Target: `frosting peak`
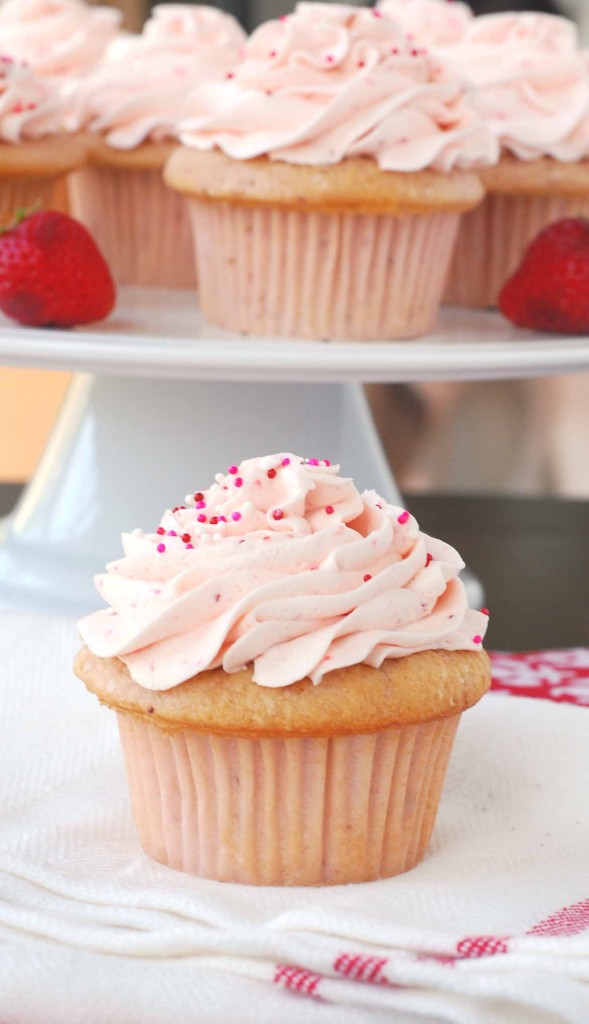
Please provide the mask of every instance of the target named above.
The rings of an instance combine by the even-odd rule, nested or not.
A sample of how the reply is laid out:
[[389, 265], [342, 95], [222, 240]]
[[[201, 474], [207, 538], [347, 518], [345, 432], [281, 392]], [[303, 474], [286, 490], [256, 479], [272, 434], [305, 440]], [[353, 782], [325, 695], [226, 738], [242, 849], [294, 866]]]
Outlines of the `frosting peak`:
[[380, 0], [378, 6], [381, 11], [391, 17], [396, 19], [406, 32], [420, 45], [431, 47], [443, 47], [457, 44], [462, 40], [465, 30], [474, 17], [472, 10], [466, 3], [450, 0]]
[[167, 511], [153, 534], [137, 531], [123, 536], [124, 558], [111, 564], [94, 582], [109, 608], [86, 617], [80, 624], [81, 635], [94, 655], [120, 658], [135, 681], [150, 690], [168, 690], [202, 671], [221, 666], [230, 673], [253, 662], [255, 683], [281, 688], [309, 676], [317, 684], [326, 672], [363, 662], [378, 667], [385, 659], [430, 649], [479, 650], [487, 623], [486, 615], [469, 609], [459, 574], [464, 564], [453, 548], [423, 534], [408, 511], [389, 504], [372, 491], [361, 493], [327, 461], [281, 454], [245, 461], [218, 475], [213, 486], [188, 496], [183, 505]]
[[7, 56], [0, 56], [0, 141], [6, 143], [15, 143], [36, 139], [59, 132], [60, 123], [60, 105], [55, 89], [47, 81], [39, 79], [28, 65], [18, 62]]
[[330, 165], [352, 156], [371, 156], [383, 170], [410, 171], [431, 167], [443, 171], [492, 162], [496, 157], [496, 144], [468, 103], [460, 81], [445, 74], [424, 50], [407, 38], [400, 25], [381, 11], [346, 4], [298, 3], [293, 14], [260, 26], [247, 41], [243, 59], [221, 83], [204, 84], [191, 96], [191, 115], [181, 126], [181, 141], [202, 149], [217, 147], [235, 159], [247, 159], [262, 155], [297, 164]]
[[121, 19], [121, 13], [112, 8], [91, 6], [80, 0], [4, 0], [0, 5], [0, 37], [3, 52], [10, 54], [14, 59], [27, 61], [39, 75], [60, 78], [85, 72], [100, 59], [108, 44], [114, 37]]

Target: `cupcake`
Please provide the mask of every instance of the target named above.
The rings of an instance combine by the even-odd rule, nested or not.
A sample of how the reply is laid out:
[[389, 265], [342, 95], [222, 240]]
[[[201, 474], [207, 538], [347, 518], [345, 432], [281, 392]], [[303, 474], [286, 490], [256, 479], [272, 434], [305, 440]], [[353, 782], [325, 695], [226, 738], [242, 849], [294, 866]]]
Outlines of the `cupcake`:
[[2, 0], [0, 7], [0, 34], [2, 50], [17, 60], [27, 62], [39, 76], [61, 81], [85, 73], [100, 60], [108, 45], [115, 37], [121, 18], [121, 13], [111, 7], [91, 6], [79, 0]]
[[88, 145], [88, 166], [70, 180], [70, 202], [72, 211], [93, 232], [119, 283], [172, 287], [186, 287], [194, 284], [194, 260], [191, 235], [185, 205], [180, 196], [163, 186], [162, 167], [175, 147], [174, 136], [179, 119], [187, 110], [187, 95], [199, 82], [220, 77], [237, 61], [245, 35], [234, 18], [214, 8], [201, 6], [168, 5], [156, 8], [140, 36], [119, 41], [110, 49], [108, 58], [76, 84], [65, 121], [67, 129], [84, 137]]
[[74, 670], [100, 701], [117, 712], [134, 814], [141, 844], [149, 855], [171, 867], [212, 879], [262, 885], [319, 885], [367, 881], [404, 872], [422, 859], [432, 832], [448, 759], [461, 713], [482, 698], [490, 683], [489, 662], [482, 648], [487, 615], [470, 609], [459, 574], [464, 565], [455, 549], [422, 533], [412, 515], [368, 490], [362, 494], [327, 461], [280, 454], [242, 462], [165, 514], [155, 532], [136, 531], [123, 537], [125, 556], [96, 578], [97, 590], [109, 607], [83, 618], [79, 625], [84, 644]]
[[9, 225], [18, 209], [30, 210], [35, 207], [51, 208], [67, 173], [84, 163], [84, 148], [79, 142], [64, 135], [60, 128], [62, 111], [60, 99], [56, 88], [46, 81], [37, 77], [30, 67], [8, 56], [0, 56], [0, 226]]
[[166, 182], [190, 199], [202, 309], [210, 319], [230, 329], [264, 335], [365, 339], [412, 337], [426, 332], [433, 323], [445, 281], [461, 213], [478, 205], [484, 192], [472, 168], [493, 161], [497, 145], [467, 103], [460, 82], [439, 73], [428, 55], [409, 41], [397, 24], [379, 11], [339, 4], [299, 3], [291, 16], [264, 24], [249, 38], [243, 61], [221, 82], [204, 84], [191, 96], [192, 114], [181, 125], [182, 148], [176, 151], [165, 168]]
[[453, 46], [461, 42], [465, 31], [474, 16], [472, 10], [466, 3], [450, 0], [382, 0], [377, 5], [379, 10], [398, 21], [410, 38], [419, 45], [431, 48]]
[[473, 103], [502, 148], [499, 163], [480, 172], [487, 195], [483, 204], [463, 218], [445, 297], [447, 302], [465, 306], [487, 307], [496, 305], [502, 286], [518, 266], [528, 245], [547, 224], [563, 217], [589, 213], [589, 71], [572, 22], [555, 16], [528, 13], [485, 16], [474, 19], [467, 28], [460, 46], [447, 48], [442, 58], [452, 72], [461, 75], [475, 87]]

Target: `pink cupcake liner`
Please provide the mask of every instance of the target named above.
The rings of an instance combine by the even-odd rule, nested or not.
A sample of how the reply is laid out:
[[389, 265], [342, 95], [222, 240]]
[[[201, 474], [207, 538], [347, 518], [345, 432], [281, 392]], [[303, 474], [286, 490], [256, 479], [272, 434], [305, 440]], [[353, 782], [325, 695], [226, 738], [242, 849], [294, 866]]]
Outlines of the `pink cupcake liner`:
[[194, 234], [201, 305], [206, 317], [225, 328], [265, 336], [297, 336], [306, 338], [367, 339], [409, 338], [427, 333], [436, 319], [461, 215], [450, 212], [402, 217], [353, 214], [328, 214], [204, 201], [193, 198], [189, 200]]
[[170, 867], [210, 879], [256, 885], [311, 885], [362, 882], [395, 875], [413, 867], [423, 857], [432, 832], [447, 765], [460, 716], [371, 734], [328, 738], [242, 739], [203, 735], [189, 730], [166, 733], [154, 724], [125, 713], [117, 713], [125, 758], [133, 810], [141, 844], [147, 854]]
[[51, 209], [55, 208], [60, 186], [64, 180], [63, 175], [51, 176], [25, 176], [0, 178], [0, 226], [6, 226], [13, 221], [16, 213], [20, 209], [31, 211], [37, 208], [44, 209]]
[[187, 207], [183, 196], [167, 188], [162, 180], [161, 171], [156, 169], [125, 169], [100, 166], [86, 168], [69, 176], [69, 200], [71, 213], [88, 227], [106, 259], [117, 283], [156, 287], [187, 288], [195, 286], [194, 253]]
[[558, 196], [522, 196], [488, 195], [480, 206], [464, 215], [459, 232], [444, 298], [446, 304], [469, 307], [487, 308], [497, 306], [499, 295], [503, 286], [519, 265], [528, 246], [544, 227], [557, 220], [567, 216], [589, 215], [589, 198], [581, 198]]

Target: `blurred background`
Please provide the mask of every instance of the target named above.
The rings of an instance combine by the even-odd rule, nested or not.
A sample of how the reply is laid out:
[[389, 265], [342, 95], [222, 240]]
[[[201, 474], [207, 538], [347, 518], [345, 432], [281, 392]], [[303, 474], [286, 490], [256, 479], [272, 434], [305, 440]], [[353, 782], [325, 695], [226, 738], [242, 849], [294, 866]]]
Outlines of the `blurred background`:
[[[384, 385], [368, 389], [385, 447], [401, 488], [413, 492], [532, 495], [549, 495], [573, 498], [589, 497], [589, 458], [586, 452], [586, 439], [589, 435], [589, 374], [565, 378], [461, 385], [431, 384], [417, 387]], [[0, 438], [11, 440], [0, 444], [0, 482], [25, 482], [33, 472], [65, 394], [69, 378], [65, 373], [0, 368]], [[532, 10], [563, 14], [576, 20], [589, 47], [589, 0], [472, 0], [476, 13], [489, 13], [507, 9]], [[292, 8], [292, 0], [222, 0], [219, 5], [235, 14], [248, 29]], [[148, 0], [120, 0], [115, 5], [122, 9], [127, 29], [138, 30], [151, 10]]]

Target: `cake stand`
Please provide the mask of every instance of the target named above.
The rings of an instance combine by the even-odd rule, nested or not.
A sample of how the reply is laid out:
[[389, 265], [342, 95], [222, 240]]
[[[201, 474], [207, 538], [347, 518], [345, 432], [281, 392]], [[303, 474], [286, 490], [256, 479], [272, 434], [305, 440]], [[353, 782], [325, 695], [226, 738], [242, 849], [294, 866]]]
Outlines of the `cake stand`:
[[107, 323], [76, 331], [26, 329], [3, 321], [0, 327], [0, 364], [77, 371], [55, 428], [36, 472], [13, 513], [2, 522], [0, 537], [0, 606], [75, 615], [97, 606], [91, 577], [120, 552], [119, 532], [139, 526], [154, 530], [165, 507], [183, 503], [185, 492], [205, 487], [218, 471], [251, 455], [284, 450], [339, 462], [360, 488], [373, 487], [390, 500], [402, 501], [384, 455], [361, 383], [509, 379], [589, 370], [589, 339], [551, 338], [513, 329], [496, 313], [444, 310], [435, 331], [424, 340], [395, 343], [347, 343], [255, 339], [226, 333], [210, 326], [200, 314], [193, 292], [122, 288], [116, 313]]

